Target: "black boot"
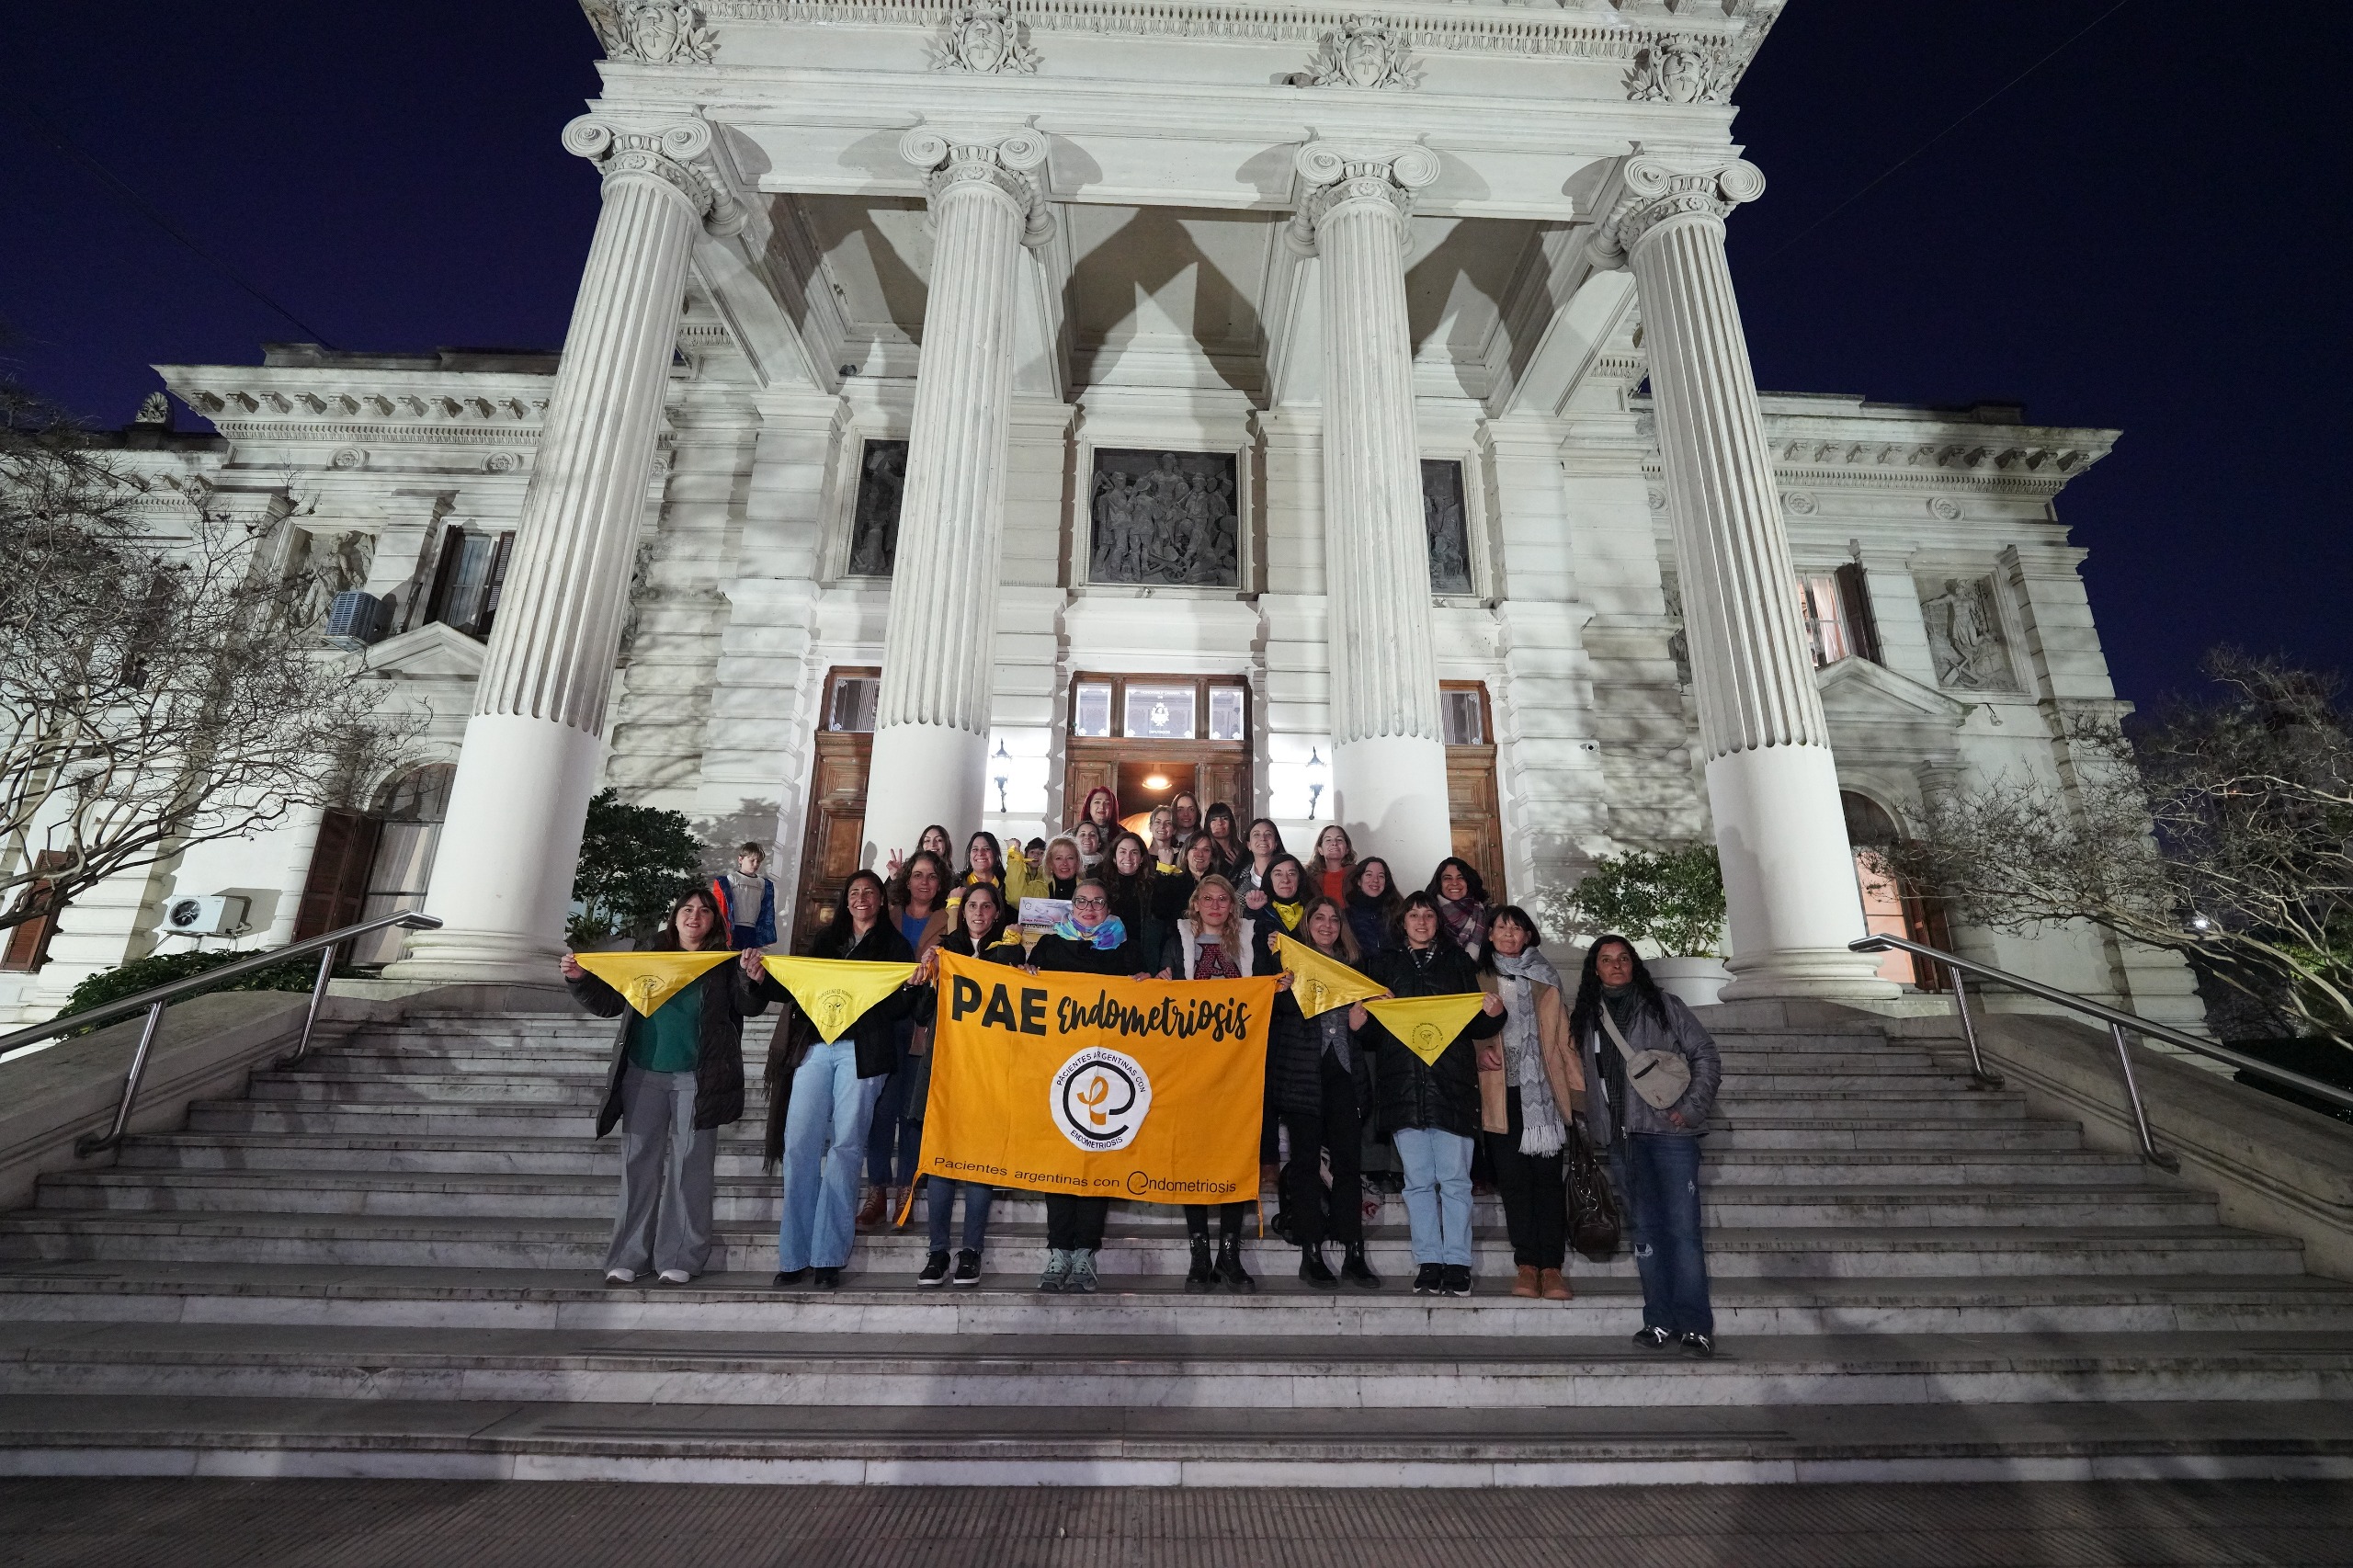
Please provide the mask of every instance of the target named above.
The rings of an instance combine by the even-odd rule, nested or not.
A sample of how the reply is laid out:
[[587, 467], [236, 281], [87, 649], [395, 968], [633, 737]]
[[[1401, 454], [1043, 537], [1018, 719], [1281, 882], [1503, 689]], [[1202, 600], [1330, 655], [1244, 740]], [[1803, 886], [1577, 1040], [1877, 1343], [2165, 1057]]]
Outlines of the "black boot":
[[1190, 1238], [1191, 1263], [1184, 1283], [1188, 1292], [1211, 1290], [1216, 1282], [1209, 1238], [1204, 1234], [1196, 1234]]
[[1330, 1290], [1338, 1288], [1339, 1280], [1323, 1258], [1320, 1244], [1302, 1244], [1302, 1259], [1299, 1269], [1299, 1278], [1316, 1289]]
[[1381, 1284], [1380, 1277], [1370, 1268], [1362, 1241], [1347, 1245], [1339, 1276], [1351, 1285], [1361, 1290], [1379, 1290]]
[[1215, 1267], [1216, 1276], [1230, 1290], [1239, 1293], [1256, 1292], [1257, 1287], [1256, 1281], [1245, 1269], [1240, 1257], [1238, 1238], [1227, 1237], [1221, 1244]]

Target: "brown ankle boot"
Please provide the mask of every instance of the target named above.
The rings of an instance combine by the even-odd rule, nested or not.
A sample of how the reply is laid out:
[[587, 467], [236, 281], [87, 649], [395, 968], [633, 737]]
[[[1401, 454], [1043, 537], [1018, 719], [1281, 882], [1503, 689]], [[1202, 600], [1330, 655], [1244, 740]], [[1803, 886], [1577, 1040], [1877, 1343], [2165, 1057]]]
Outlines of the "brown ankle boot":
[[1540, 1272], [1540, 1290], [1543, 1300], [1565, 1302], [1573, 1299], [1573, 1291], [1561, 1269], [1547, 1268]]
[[886, 1186], [870, 1186], [863, 1202], [856, 1217], [856, 1227], [862, 1229], [871, 1229], [882, 1223], [891, 1205], [891, 1191]]
[[1519, 1265], [1517, 1269], [1517, 1278], [1510, 1293], [1516, 1297], [1533, 1299], [1539, 1296], [1539, 1270], [1532, 1266]]

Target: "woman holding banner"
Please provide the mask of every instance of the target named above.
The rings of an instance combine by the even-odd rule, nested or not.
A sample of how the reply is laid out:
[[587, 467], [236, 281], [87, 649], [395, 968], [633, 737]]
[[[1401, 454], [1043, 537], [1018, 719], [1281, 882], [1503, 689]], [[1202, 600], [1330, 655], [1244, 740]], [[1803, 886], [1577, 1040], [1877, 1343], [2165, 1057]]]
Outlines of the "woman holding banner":
[[[1366, 1054], [1355, 1047], [1345, 1005], [1306, 1017], [1293, 988], [1278, 994], [1271, 1017], [1267, 1072], [1272, 1098], [1290, 1138], [1291, 1156], [1281, 1176], [1290, 1238], [1301, 1247], [1300, 1278], [1319, 1289], [1333, 1289], [1343, 1279], [1358, 1289], [1378, 1289], [1381, 1282], [1364, 1253], [1359, 1165], [1363, 1107], [1370, 1103], [1371, 1081]], [[1294, 940], [1336, 963], [1358, 970], [1362, 960], [1337, 902], [1320, 896], [1307, 903]], [[1346, 1251], [1337, 1277], [1322, 1256], [1325, 1240], [1339, 1241]], [[1332, 1182], [1327, 1190], [1321, 1174], [1319, 1151], [1329, 1151]]]
[[[1214, 871], [1199, 880], [1185, 914], [1164, 947], [1161, 978], [1184, 981], [1239, 980], [1261, 971], [1261, 954], [1230, 881]], [[1191, 1253], [1187, 1289], [1204, 1291], [1221, 1283], [1236, 1292], [1256, 1291], [1256, 1282], [1245, 1267], [1239, 1255], [1243, 1226], [1253, 1203], [1245, 1199], [1219, 1206], [1220, 1241], [1213, 1263], [1208, 1232], [1209, 1205], [1186, 1205], [1185, 1213]]]
[[[1489, 994], [1467, 1012], [1467, 1020], [1451, 1029], [1425, 1023], [1409, 1030], [1415, 1037], [1434, 1031], [1427, 1044], [1404, 1040], [1360, 1002], [1351, 1006], [1350, 1020], [1360, 1043], [1375, 1051], [1381, 1132], [1393, 1142], [1404, 1171], [1404, 1195], [1416, 1270], [1414, 1293], [1466, 1296], [1472, 1292], [1471, 1155], [1482, 1120], [1475, 1040], [1491, 1038], [1503, 1029], [1503, 1002]], [[1441, 998], [1468, 1004], [1481, 990], [1473, 961], [1444, 931], [1436, 897], [1417, 892], [1404, 900], [1401, 924], [1403, 946], [1368, 960], [1363, 971], [1394, 999]]]
[[[865, 1141], [884, 1079], [897, 1063], [896, 1024], [915, 1007], [917, 994], [903, 985], [862, 1013], [839, 1039], [824, 1043], [804, 1012], [797, 1013], [770, 1051], [764, 1083], [769, 1096], [763, 1170], [784, 1167], [777, 1287], [798, 1285], [806, 1278], [819, 1289], [835, 1289], [854, 1241], [853, 1207]], [[861, 869], [847, 879], [835, 920], [812, 941], [807, 956], [822, 960], [913, 963], [914, 950], [887, 915], [885, 885], [875, 872]], [[792, 1001], [790, 993], [770, 973], [762, 982], [763, 994], [772, 1000]]]
[[[917, 1280], [919, 1286], [976, 1287], [981, 1278], [984, 1235], [995, 1193], [987, 1183], [949, 1180], [935, 1176], [926, 1177], [929, 1254]], [[917, 1041], [927, 1057], [936, 1022], [938, 992], [932, 983], [938, 950], [1012, 966], [1021, 965], [1024, 957], [1017, 929], [1008, 935], [1008, 916], [997, 889], [984, 884], [971, 889], [963, 900], [957, 929], [920, 955], [916, 980], [926, 987], [915, 1005], [920, 1016]], [[961, 1244], [951, 1268], [949, 1247], [955, 1201], [961, 1193], [964, 1202]]]
[[[1146, 977], [1141, 955], [1121, 920], [1111, 913], [1108, 890], [1101, 881], [1087, 877], [1077, 881], [1070, 893], [1071, 915], [1040, 937], [1030, 954], [1029, 967], [1038, 971], [1081, 972], [1141, 979]], [[1040, 1280], [1040, 1290], [1093, 1293], [1097, 1288], [1097, 1255], [1100, 1250], [1109, 1199], [1045, 1193], [1049, 1260]]]
[[1516, 905], [1495, 910], [1479, 962], [1481, 987], [1504, 999], [1504, 1030], [1479, 1051], [1483, 1129], [1513, 1249], [1518, 1276], [1513, 1295], [1563, 1301], [1573, 1299], [1563, 1273], [1567, 1247], [1568, 1218], [1563, 1158], [1569, 1119], [1586, 1084], [1577, 1061], [1560, 973], [1540, 949], [1540, 934], [1532, 916]]
[[[745, 951], [740, 964], [718, 964], [696, 975], [647, 1015], [631, 1008], [620, 991], [565, 953], [560, 970], [574, 1000], [597, 1017], [627, 1018], [618, 1035], [596, 1133], [600, 1139], [618, 1122], [623, 1127], [622, 1171], [616, 1219], [606, 1258], [606, 1283], [627, 1286], [651, 1267], [665, 1284], [682, 1285], [705, 1267], [710, 1244], [717, 1130], [741, 1118], [745, 1095], [741, 1040], [744, 1018], [764, 1010], [760, 953]], [[730, 933], [711, 892], [698, 886], [676, 898], [646, 951], [670, 953], [723, 950]]]

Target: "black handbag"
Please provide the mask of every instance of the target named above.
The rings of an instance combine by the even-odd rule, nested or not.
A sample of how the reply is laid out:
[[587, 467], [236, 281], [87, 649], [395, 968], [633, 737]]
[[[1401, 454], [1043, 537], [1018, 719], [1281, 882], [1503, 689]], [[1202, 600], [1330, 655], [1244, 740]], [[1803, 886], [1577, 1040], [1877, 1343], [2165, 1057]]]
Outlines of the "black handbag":
[[1621, 1210], [1601, 1163], [1579, 1125], [1572, 1120], [1568, 1129], [1565, 1162], [1570, 1242], [1575, 1251], [1589, 1261], [1605, 1264], [1614, 1258], [1621, 1243]]

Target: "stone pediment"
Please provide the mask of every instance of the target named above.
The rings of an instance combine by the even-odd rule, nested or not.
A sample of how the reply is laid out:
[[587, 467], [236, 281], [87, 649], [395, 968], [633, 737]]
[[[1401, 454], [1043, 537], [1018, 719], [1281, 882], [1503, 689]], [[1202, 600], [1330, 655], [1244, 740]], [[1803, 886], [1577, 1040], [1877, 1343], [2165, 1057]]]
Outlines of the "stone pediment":
[[1848, 657], [1817, 671], [1817, 683], [1826, 715], [1835, 722], [1924, 723], [1958, 730], [1972, 706], [1863, 657]]
[[456, 680], [471, 682], [479, 678], [486, 653], [486, 645], [444, 623], [433, 622], [373, 644], [366, 651], [366, 666], [369, 674], [394, 679]]

